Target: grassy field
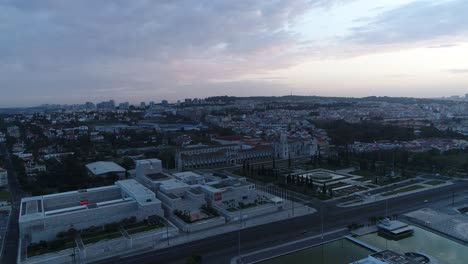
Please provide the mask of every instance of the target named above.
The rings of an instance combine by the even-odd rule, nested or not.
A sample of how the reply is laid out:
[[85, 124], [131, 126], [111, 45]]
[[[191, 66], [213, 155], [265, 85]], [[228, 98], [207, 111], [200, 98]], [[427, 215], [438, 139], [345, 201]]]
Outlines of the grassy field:
[[89, 244], [97, 242], [103, 240], [111, 239], [120, 237], [123, 235], [119, 232], [114, 232], [112, 233], [99, 234], [92, 236], [93, 235], [86, 236], [83, 239], [83, 243], [85, 244]]
[[159, 225], [149, 225], [151, 226], [146, 225], [130, 229], [127, 229], [127, 233], [129, 234], [133, 234], [147, 231], [164, 227], [166, 225], [161, 224]]
[[400, 193], [408, 192], [411, 191], [425, 188], [424, 186], [418, 185], [413, 185], [409, 186], [392, 191], [382, 194], [382, 196], [388, 196]]

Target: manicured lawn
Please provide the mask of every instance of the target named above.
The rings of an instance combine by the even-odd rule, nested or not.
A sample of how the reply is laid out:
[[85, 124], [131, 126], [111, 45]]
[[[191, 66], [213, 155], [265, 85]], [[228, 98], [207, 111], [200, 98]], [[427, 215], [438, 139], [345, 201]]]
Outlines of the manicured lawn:
[[6, 191], [0, 191], [0, 201], [6, 200], [10, 200], [11, 196], [10, 192]]
[[76, 246], [75, 241], [69, 241], [67, 242], [62, 244], [61, 246], [53, 248], [50, 247], [50, 243], [46, 244], [48, 245], [47, 247], [29, 246], [27, 250], [27, 256], [30, 257], [36, 256], [49, 253], [55, 252], [63, 250], [70, 248], [72, 248]]
[[425, 184], [434, 186], [439, 185], [445, 183], [445, 181], [437, 180], [430, 180], [432, 181], [427, 181], [423, 183]]
[[114, 232], [112, 233], [99, 234], [95, 235], [94, 234], [86, 235], [83, 239], [83, 243], [85, 244], [89, 244], [97, 242], [103, 240], [111, 239], [120, 237], [123, 235], [119, 232]]
[[333, 189], [349, 185], [351, 185], [343, 182], [338, 182], [333, 184], [327, 185], [328, 190], [330, 188], [332, 188]]
[[251, 203], [249, 204], [245, 204], [241, 205], [241, 208], [244, 209], [252, 208], [257, 206], [257, 204], [255, 203]]
[[127, 233], [129, 234], [133, 234], [147, 231], [164, 227], [166, 225], [162, 224], [157, 224], [159, 225], [153, 225], [149, 226], [147, 225], [134, 228], [130, 229], [127, 229]]
[[413, 185], [409, 186], [392, 191], [382, 194], [382, 196], [388, 196], [400, 193], [408, 192], [411, 191], [425, 188], [424, 186], [418, 185]]

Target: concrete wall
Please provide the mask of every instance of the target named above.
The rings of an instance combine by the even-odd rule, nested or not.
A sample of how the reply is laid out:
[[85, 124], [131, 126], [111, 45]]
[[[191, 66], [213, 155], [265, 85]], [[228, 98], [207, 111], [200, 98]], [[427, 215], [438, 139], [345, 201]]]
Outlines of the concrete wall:
[[21, 235], [29, 234], [32, 242], [37, 242], [41, 240], [51, 240], [55, 239], [58, 232], [65, 231], [71, 228], [77, 229], [78, 230], [87, 228], [91, 226], [99, 226], [110, 223], [120, 221], [125, 218], [135, 216], [138, 220], [142, 220], [151, 215], [156, 215], [163, 216], [164, 214], [161, 206], [154, 206], [156, 205], [141, 207], [134, 201], [130, 201], [124, 203], [112, 205], [91, 209], [52, 216], [49, 216], [44, 219], [22, 223], [20, 226]]
[[220, 206], [214, 206], [215, 209], [228, 221], [238, 221], [240, 217], [240, 215], [242, 215], [242, 219], [252, 218], [272, 213], [278, 211], [281, 206], [276, 205], [272, 204], [266, 204], [264, 205], [260, 205], [256, 207], [247, 209], [240, 211], [240, 210], [232, 212], [226, 210]]
[[[73, 249], [67, 249], [61, 251], [47, 254], [41, 255], [26, 259], [17, 263], [26, 264], [53, 264], [72, 263], [72, 258], [71, 256], [73, 252]], [[80, 255], [78, 250], [76, 250], [76, 255], [75, 257], [76, 263], [81, 263], [80, 260], [82, 259]]]
[[169, 220], [173, 223], [183, 232], [193, 232], [202, 230], [206, 229], [225, 224], [226, 221], [224, 217], [221, 216], [199, 221], [189, 224], [185, 222], [181, 219], [176, 216], [171, 216], [170, 215]]
[[166, 243], [166, 240], [168, 234], [169, 238], [176, 236], [179, 232], [176, 226], [171, 225], [168, 229], [164, 228], [163, 228], [156, 232], [152, 231], [144, 232], [131, 235], [132, 245], [133, 248], [137, 248], [141, 249], [151, 247], [155, 247], [157, 244], [162, 243]]
[[[131, 235], [130, 239], [122, 237], [114, 239], [101, 241], [92, 244], [84, 245], [84, 249], [81, 251], [76, 247], [76, 263], [88, 263], [113, 256], [117, 256], [123, 253], [135, 250], [142, 250], [146, 248], [154, 247], [160, 243], [165, 243], [166, 241], [167, 233], [171, 237], [178, 235], [178, 229], [171, 224], [168, 229], [164, 228], [158, 229]], [[71, 255], [73, 253], [73, 249], [67, 249], [62, 251], [42, 255], [29, 258], [21, 262], [25, 264], [55, 264], [70, 263], [72, 262]]]
[[204, 198], [204, 194], [197, 195], [187, 191], [184, 196], [184, 198], [180, 197], [174, 199], [168, 196], [162, 192], [158, 192], [158, 197], [163, 203], [166, 210], [166, 215], [172, 215], [175, 209], [176, 210], [192, 212], [198, 212], [202, 206], [206, 204], [206, 202]]
[[227, 189], [223, 190], [219, 190], [222, 194], [222, 199], [217, 201], [216, 202], [215, 195], [216, 191], [212, 191], [208, 189], [202, 187], [201, 189], [205, 194], [209, 204], [213, 205], [220, 204], [224, 202], [234, 202], [237, 206], [238, 202], [242, 202], [245, 204], [251, 203], [258, 199], [258, 196], [255, 190], [254, 185], [246, 185], [242, 186], [234, 187]]

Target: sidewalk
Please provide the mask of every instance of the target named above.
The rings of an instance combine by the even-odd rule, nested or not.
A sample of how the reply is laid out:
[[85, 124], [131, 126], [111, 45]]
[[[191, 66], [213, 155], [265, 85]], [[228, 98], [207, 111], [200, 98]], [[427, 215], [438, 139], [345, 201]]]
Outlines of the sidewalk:
[[[426, 184], [422, 182], [411, 184], [405, 187], [401, 187], [397, 188], [372, 195], [366, 196], [362, 195], [360, 198], [362, 199], [357, 198], [354, 200], [341, 203], [336, 206], [341, 207], [350, 207], [362, 205], [372, 203], [389, 199], [397, 197], [425, 191], [443, 187], [454, 184], [450, 181], [446, 181], [445, 183], [437, 185]], [[425, 187], [419, 189], [398, 193], [386, 196], [383, 196], [383, 194], [405, 188], [412, 185], [419, 185]], [[360, 192], [355, 194], [361, 194]]]
[[[271, 247], [252, 252], [236, 257], [231, 260], [231, 264], [246, 263], [254, 263], [262, 261], [284, 255], [299, 251], [322, 244], [327, 243], [337, 238], [341, 238], [348, 233], [348, 229], [342, 228], [323, 233], [323, 239], [321, 234], [312, 236]], [[318, 238], [320, 242], [316, 243]], [[327, 239], [325, 238], [330, 237]]]

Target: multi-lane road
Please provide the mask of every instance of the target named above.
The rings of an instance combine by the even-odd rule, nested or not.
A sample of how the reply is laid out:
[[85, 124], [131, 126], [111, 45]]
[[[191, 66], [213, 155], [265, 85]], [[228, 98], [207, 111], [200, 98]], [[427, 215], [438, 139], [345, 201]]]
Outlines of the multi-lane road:
[[[241, 230], [241, 253], [245, 253], [253, 251], [302, 238], [306, 235], [320, 235], [322, 223], [322, 212], [325, 232], [344, 227], [353, 222], [366, 222], [370, 216], [384, 216], [386, 212], [390, 215], [399, 214], [428, 206], [429, 204], [446, 200], [448, 204], [454, 192], [459, 193], [468, 191], [468, 182], [460, 181], [453, 185], [393, 198], [387, 201], [382, 201], [355, 207], [345, 208], [336, 207], [335, 203], [324, 203], [324, 208], [316, 208], [320, 211], [315, 214], [291, 219]], [[185, 263], [186, 259], [192, 255], [202, 255], [205, 263], [229, 263], [232, 258], [238, 255], [238, 232], [232, 232], [197, 241], [160, 250], [119, 258], [112, 258], [99, 262], [104, 263]]]
[[8, 231], [6, 236], [4, 250], [0, 263], [16, 263], [19, 240], [18, 219], [19, 214], [19, 210], [21, 198], [25, 196], [25, 193], [21, 191], [11, 160], [8, 150], [4, 144], [0, 144], [0, 154], [3, 155], [5, 168], [8, 173], [8, 180], [9, 188], [11, 195], [11, 201], [12, 207], [11, 216], [11, 220], [9, 223]]

